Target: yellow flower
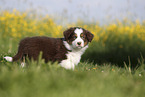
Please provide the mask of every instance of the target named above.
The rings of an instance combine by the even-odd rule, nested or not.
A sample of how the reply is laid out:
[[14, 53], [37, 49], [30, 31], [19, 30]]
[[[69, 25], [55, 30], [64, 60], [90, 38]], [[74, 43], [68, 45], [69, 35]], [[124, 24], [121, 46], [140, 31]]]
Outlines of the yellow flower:
[[12, 32], [15, 33], [16, 31], [16, 29], [14, 28], [12, 28]]
[[115, 71], [115, 69], [112, 69], [112, 71]]
[[4, 17], [0, 17], [0, 21], [5, 21], [7, 19]]

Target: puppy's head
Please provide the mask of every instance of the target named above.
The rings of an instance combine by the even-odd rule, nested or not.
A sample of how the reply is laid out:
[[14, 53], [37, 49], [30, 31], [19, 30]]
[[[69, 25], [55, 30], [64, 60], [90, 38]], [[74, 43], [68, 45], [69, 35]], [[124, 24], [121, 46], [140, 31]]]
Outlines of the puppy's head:
[[79, 27], [73, 27], [71, 28], [70, 28], [63, 32], [65, 40], [66, 40], [68, 44], [72, 46], [72, 48], [77, 49], [85, 47], [89, 42], [91, 42], [94, 36], [92, 33], [87, 30], [84, 29]]

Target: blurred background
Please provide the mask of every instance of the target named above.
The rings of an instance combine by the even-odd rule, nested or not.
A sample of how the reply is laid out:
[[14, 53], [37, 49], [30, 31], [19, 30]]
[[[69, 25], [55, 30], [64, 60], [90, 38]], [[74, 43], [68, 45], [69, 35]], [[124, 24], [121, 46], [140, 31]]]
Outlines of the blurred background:
[[85, 22], [98, 22], [101, 24], [107, 24], [117, 19], [122, 20], [125, 18], [127, 18], [134, 21], [138, 19], [140, 22], [145, 19], [145, 0], [0, 0], [0, 10], [7, 10], [11, 11], [14, 9], [18, 10], [22, 12], [27, 11], [43, 15], [49, 14], [48, 15], [54, 17], [57, 22], [58, 23], [63, 24], [75, 22], [79, 19], [83, 20]]

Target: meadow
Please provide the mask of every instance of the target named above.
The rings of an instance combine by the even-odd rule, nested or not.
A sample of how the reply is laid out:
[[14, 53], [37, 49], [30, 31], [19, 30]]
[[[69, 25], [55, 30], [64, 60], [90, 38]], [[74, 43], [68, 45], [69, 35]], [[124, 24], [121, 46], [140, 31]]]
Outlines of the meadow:
[[[84, 23], [83, 21], [79, 21], [74, 24], [69, 24], [65, 26], [59, 25], [52, 18], [48, 16], [39, 16], [27, 13], [28, 12], [21, 12], [14, 10], [13, 12], [3, 11], [0, 12], [0, 97], [63, 97], [112, 97], [144, 97], [145, 93], [145, 69], [145, 64], [144, 60], [145, 50], [145, 22], [140, 23], [138, 19], [134, 22], [127, 19], [123, 21], [116, 20], [116, 22], [106, 25], [100, 25], [97, 23]], [[36, 36], [62, 37], [63, 37], [63, 31], [68, 28], [73, 26], [79, 26], [84, 28], [92, 32], [95, 36], [89, 47], [82, 57], [81, 62], [76, 66], [75, 70], [66, 70], [58, 65], [58, 63], [45, 63], [40, 57], [38, 62], [28, 61], [28, 66], [22, 69], [19, 62], [10, 63], [2, 58], [7, 55], [12, 56], [16, 54], [19, 41], [25, 37]]]

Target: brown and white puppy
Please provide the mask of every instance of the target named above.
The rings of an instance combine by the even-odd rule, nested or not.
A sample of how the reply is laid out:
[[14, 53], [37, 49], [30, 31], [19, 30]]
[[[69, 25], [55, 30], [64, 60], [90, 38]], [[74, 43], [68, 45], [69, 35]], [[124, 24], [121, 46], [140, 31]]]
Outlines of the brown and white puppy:
[[[41, 51], [42, 53], [42, 58], [45, 59], [45, 62], [51, 61], [53, 62], [58, 61], [61, 66], [67, 69], [74, 69], [76, 64], [77, 65], [80, 62], [81, 56], [88, 47], [88, 43], [91, 42], [94, 36], [92, 33], [82, 28], [78, 27], [72, 27], [63, 32], [64, 36], [64, 38], [59, 38], [41, 37], [29, 37], [22, 40], [21, 41], [19, 44], [18, 53], [13, 57], [7, 57], [9, 56], [4, 57], [7, 61], [11, 62], [16, 61], [20, 59], [22, 61], [27, 55], [29, 59], [32, 59], [37, 60], [40, 53]], [[24, 66], [24, 63], [21, 64]]]

